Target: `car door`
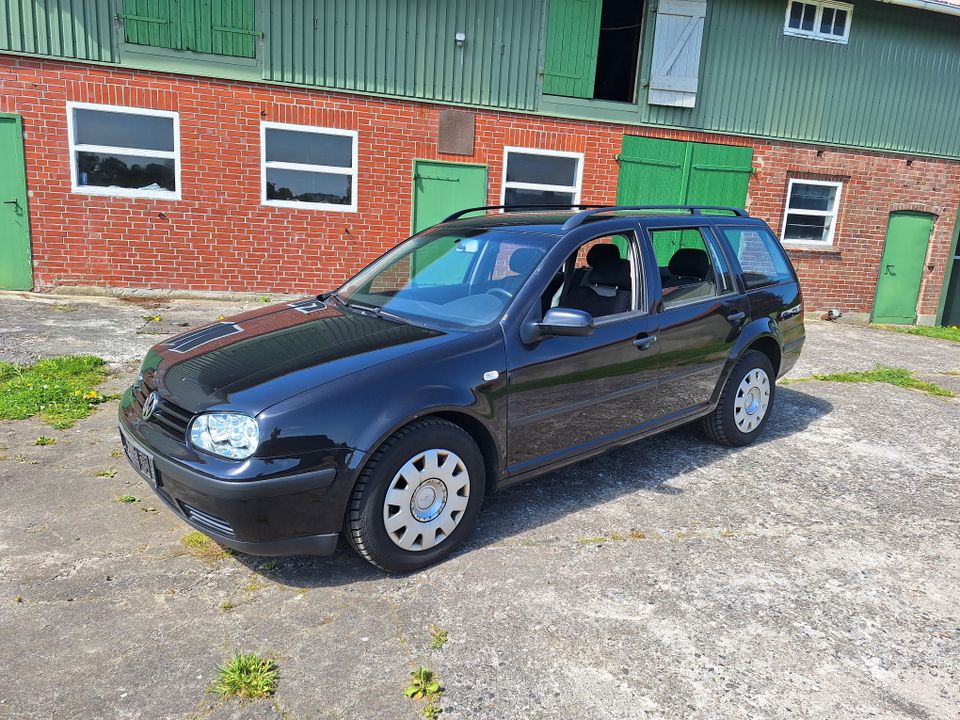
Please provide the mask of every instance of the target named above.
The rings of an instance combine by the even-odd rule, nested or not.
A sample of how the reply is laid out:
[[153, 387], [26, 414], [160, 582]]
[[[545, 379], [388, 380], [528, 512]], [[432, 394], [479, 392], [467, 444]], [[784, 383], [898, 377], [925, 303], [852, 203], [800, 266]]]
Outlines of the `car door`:
[[709, 224], [647, 227], [644, 238], [648, 255], [658, 268], [656, 275], [659, 282], [657, 308], [660, 363], [659, 413], [664, 422], [704, 409], [710, 402], [740, 330], [749, 319], [749, 303], [739, 286]]
[[[632, 284], [629, 310], [595, 317], [595, 332], [585, 337], [552, 336], [527, 345], [517, 337], [507, 341], [508, 393], [508, 474], [520, 473], [633, 433], [639, 426], [654, 420], [656, 411], [657, 362], [656, 319], [649, 311], [647, 283], [644, 279], [635, 222], [624, 220], [620, 231], [593, 237], [576, 249], [560, 268], [549, 268], [549, 277], [562, 270], [565, 280], [560, 290], [553, 284], [547, 291], [554, 306], [568, 306], [565, 300], [593, 291], [573, 284], [589, 282], [591, 267], [582, 265], [582, 259], [595, 244], [612, 244], [621, 248], [619, 260], [630, 264]], [[581, 263], [571, 262], [572, 257], [581, 257]]]

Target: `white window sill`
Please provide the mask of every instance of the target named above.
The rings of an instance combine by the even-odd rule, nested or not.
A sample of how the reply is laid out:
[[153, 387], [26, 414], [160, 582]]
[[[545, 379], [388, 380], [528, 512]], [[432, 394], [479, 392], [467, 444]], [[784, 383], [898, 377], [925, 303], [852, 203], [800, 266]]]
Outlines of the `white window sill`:
[[292, 201], [266, 200], [261, 202], [261, 205], [269, 207], [277, 207], [315, 211], [350, 212], [357, 212], [357, 205], [347, 205], [323, 203], [316, 203]]
[[129, 189], [100, 187], [96, 186], [76, 186], [71, 189], [73, 193], [92, 196], [113, 197], [129, 199], [133, 198], [177, 201], [181, 200], [181, 196], [179, 192], [164, 191], [156, 191]]
[[838, 255], [842, 253], [841, 249], [832, 244], [812, 242], [788, 241], [782, 241], [781, 244], [784, 250], [788, 251], [803, 252], [809, 252], [825, 254], [836, 254]]

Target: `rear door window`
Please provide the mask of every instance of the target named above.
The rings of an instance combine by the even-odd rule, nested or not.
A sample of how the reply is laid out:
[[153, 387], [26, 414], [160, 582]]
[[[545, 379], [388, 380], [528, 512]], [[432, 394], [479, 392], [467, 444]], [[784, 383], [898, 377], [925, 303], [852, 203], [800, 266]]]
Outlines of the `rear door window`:
[[720, 229], [728, 241], [742, 268], [744, 281], [748, 290], [764, 286], [793, 280], [791, 269], [776, 239], [770, 231], [764, 228], [752, 227], [721, 227]]
[[732, 276], [721, 255], [703, 228], [653, 228], [648, 230], [657, 262], [663, 293], [664, 309], [729, 293], [734, 291]]

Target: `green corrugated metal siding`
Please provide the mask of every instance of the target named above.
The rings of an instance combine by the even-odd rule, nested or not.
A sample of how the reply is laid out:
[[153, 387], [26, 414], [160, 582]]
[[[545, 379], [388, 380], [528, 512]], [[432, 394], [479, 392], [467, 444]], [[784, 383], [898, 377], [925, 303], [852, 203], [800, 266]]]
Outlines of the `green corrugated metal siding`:
[[[530, 109], [535, 105], [539, 49], [541, 44], [543, 0], [287, 0], [264, 5], [265, 42], [264, 77], [270, 80], [342, 89], [509, 108]], [[463, 48], [456, 46], [454, 36], [458, 31], [467, 34]]]
[[109, 3], [104, 0], [0, 0], [0, 50], [58, 56], [62, 57], [110, 62], [116, 60], [112, 39], [112, 15]]
[[[642, 90], [637, 122], [883, 149], [960, 156], [960, 18], [899, 7], [870, 0], [855, 3], [849, 42], [845, 45], [783, 35], [785, 0], [708, 0], [697, 103], [692, 110], [647, 105]], [[648, 22], [645, 38], [643, 77], [649, 78], [653, 23]]]

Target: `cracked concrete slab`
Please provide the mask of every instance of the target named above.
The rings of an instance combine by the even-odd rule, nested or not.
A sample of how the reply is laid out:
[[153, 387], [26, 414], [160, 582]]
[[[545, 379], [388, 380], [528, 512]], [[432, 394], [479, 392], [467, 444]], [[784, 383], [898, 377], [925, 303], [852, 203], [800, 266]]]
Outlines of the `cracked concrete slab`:
[[[754, 446], [734, 450], [711, 445], [693, 428], [681, 428], [490, 496], [473, 538], [448, 561], [410, 576], [386, 576], [342, 547], [330, 558], [261, 559], [238, 555], [211, 562], [188, 555], [179, 539], [189, 530], [155, 500], [117, 452], [113, 402], [68, 430], [55, 430], [34, 419], [0, 424], [0, 658], [17, 680], [0, 685], [0, 718], [416, 718], [420, 707], [402, 695], [410, 671], [421, 664], [437, 671], [444, 687], [442, 718], [464, 718], [953, 718], [960, 714], [960, 456], [956, 441], [960, 403], [886, 385], [806, 382], [782, 387], [767, 434]], [[146, 312], [112, 302], [68, 313], [0, 298], [0, 359], [14, 359], [34, 315], [83, 318], [44, 326], [47, 337], [30, 352], [58, 354], [68, 335], [109, 325], [110, 345], [98, 348], [96, 338], [76, 338], [69, 352], [110, 352], [118, 368], [107, 389], [130, 382], [138, 353], [155, 339], [135, 335]], [[872, 367], [877, 362], [906, 366], [925, 376], [960, 369], [960, 348], [947, 342], [813, 321], [797, 375]], [[209, 693], [217, 667], [238, 649], [273, 656], [281, 668], [278, 692], [270, 702], [221, 702]], [[185, 301], [160, 312], [173, 321], [229, 312], [234, 305]], [[450, 638], [441, 650], [430, 650], [430, 625], [447, 629]], [[54, 445], [33, 446], [40, 433], [57, 439]], [[138, 497], [136, 504], [118, 503], [121, 493]]]

